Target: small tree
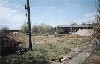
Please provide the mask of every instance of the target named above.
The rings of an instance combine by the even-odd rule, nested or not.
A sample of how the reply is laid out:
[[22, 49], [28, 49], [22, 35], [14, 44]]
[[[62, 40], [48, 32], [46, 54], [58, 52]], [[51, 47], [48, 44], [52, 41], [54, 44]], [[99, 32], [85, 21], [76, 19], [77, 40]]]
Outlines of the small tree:
[[86, 23], [82, 23], [81, 25], [86, 25]]
[[24, 23], [21, 27], [21, 32], [24, 33], [28, 33], [29, 27], [28, 29], [28, 25], [25, 21]]
[[39, 33], [38, 32], [38, 26], [37, 25], [33, 25], [32, 29], [32, 33], [35, 34]]
[[54, 34], [54, 30], [55, 31], [53, 27], [48, 25], [46, 25], [42, 23], [43, 24], [38, 25], [34, 25], [32, 28], [32, 32], [35, 34]]
[[70, 25], [77, 25], [77, 23], [73, 23]]
[[2, 27], [0, 33], [1, 34], [5, 35], [9, 33], [7, 30], [9, 30], [9, 27], [5, 26], [7, 27]]
[[54, 34], [55, 32], [55, 28], [51, 26], [47, 25], [48, 31], [46, 31], [50, 34]]

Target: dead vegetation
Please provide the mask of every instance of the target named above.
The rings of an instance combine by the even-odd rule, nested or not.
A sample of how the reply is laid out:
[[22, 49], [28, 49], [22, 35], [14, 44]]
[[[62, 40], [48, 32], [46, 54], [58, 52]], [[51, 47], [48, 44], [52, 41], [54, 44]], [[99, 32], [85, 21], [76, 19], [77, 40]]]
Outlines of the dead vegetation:
[[[28, 52], [20, 56], [17, 56], [24, 59], [23, 60], [29, 60], [26, 62], [32, 61], [33, 64], [34, 62], [34, 60], [30, 59], [27, 58], [37, 58], [36, 61], [38, 58], [39, 62], [43, 62], [42, 61], [44, 62], [46, 59], [46, 61], [50, 60], [55, 61], [60, 59], [61, 58], [60, 55], [68, 54], [71, 50], [71, 48], [74, 48], [79, 46], [83, 43], [84, 43], [89, 40], [89, 37], [83, 36], [84, 37], [77, 35], [67, 35], [55, 37], [54, 35], [42, 36], [44, 35], [40, 35], [36, 36], [32, 36], [33, 50], [34, 51]], [[16, 41], [21, 42], [23, 42], [19, 44], [19, 47], [26, 48], [28, 48], [28, 37], [27, 35], [19, 34], [20, 35], [15, 35], [13, 36], [12, 34], [12, 36]], [[7, 56], [5, 62], [6, 62], [8, 61], [10, 57], [12, 57], [11, 60], [12, 58], [11, 62], [7, 62], [9, 63], [18, 61], [17, 57], [16, 56], [17, 55], [9, 55], [11, 56]], [[21, 63], [23, 61], [21, 60], [20, 60]], [[24, 64], [26, 61], [23, 63], [21, 64]], [[38, 61], [37, 64], [39, 64]], [[3, 59], [5, 59], [4, 57]]]
[[[42, 54], [44, 54], [45, 53], [48, 58], [49, 59], [54, 60], [55, 58], [55, 60], [59, 59], [59, 56], [63, 54], [65, 54], [69, 52], [71, 48], [74, 48], [79, 46], [83, 43], [84, 43], [89, 40], [89, 37], [76, 35], [67, 35], [55, 37], [54, 35], [42, 36], [44, 35], [40, 35], [36, 36], [32, 36], [33, 50], [33, 52], [37, 54], [37, 53]], [[22, 41], [23, 43], [22, 42], [21, 46], [26, 48], [27, 46], [28, 48], [28, 36], [26, 35], [16, 35], [16, 37], [13, 37], [16, 39], [17, 37], [17, 41]]]
[[[89, 36], [85, 36], [73, 35], [67, 35], [55, 37], [54, 35], [42, 36], [44, 35], [39, 35], [37, 36], [32, 36], [32, 42], [35, 43], [42, 43], [43, 45], [43, 43], [56, 42], [65, 42], [66, 40], [70, 41], [74, 39], [76, 40], [80, 39], [78, 40], [87, 40], [91, 38]], [[28, 35], [24, 35], [20, 34], [21, 35], [15, 35], [14, 38], [18, 41], [22, 41], [24, 43], [28, 43]]]

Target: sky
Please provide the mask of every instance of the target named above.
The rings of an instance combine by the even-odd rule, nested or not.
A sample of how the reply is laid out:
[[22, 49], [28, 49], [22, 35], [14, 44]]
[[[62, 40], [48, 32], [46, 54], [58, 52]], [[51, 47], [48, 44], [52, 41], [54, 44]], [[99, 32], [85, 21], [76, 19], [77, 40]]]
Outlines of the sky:
[[[42, 23], [56, 27], [58, 25], [69, 25], [73, 23], [82, 24], [80, 23], [86, 22], [84, 23], [89, 23], [89, 22], [94, 20], [95, 19], [96, 11], [96, 3], [95, 5], [96, 0], [30, 0], [31, 14], [31, 22], [33, 26], [34, 24], [38, 25]], [[27, 22], [27, 20], [26, 13], [27, 13], [25, 9], [26, 0], [0, 0], [0, 27], [7, 26], [11, 29], [20, 29], [21, 25], [25, 22]]]

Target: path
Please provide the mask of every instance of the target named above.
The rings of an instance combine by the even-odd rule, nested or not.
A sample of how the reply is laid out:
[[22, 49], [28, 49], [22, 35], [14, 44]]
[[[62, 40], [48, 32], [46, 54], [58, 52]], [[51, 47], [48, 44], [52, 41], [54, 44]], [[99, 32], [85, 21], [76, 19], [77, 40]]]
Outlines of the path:
[[50, 63], [53, 64], [79, 64], [83, 62], [90, 54], [90, 52], [94, 49], [93, 45], [94, 46], [93, 42], [94, 44], [94, 41], [90, 41], [92, 42], [87, 42], [83, 44], [79, 47], [77, 47], [71, 50], [71, 52], [68, 52], [70, 53], [62, 57], [64, 58], [60, 60], [62, 61], [60, 62], [56, 62], [54, 61]]

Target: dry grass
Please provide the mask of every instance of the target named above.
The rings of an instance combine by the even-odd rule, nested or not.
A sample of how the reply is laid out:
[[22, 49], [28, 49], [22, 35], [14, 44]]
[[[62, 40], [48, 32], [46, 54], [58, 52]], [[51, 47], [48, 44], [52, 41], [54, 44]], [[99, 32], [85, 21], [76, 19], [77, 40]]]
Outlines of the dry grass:
[[[56, 37], [53, 36], [55, 35], [50, 35], [48, 36], [32, 36], [33, 50], [33, 51], [28, 52], [23, 55], [19, 56], [21, 55], [18, 56], [14, 55], [7, 56], [6, 59], [4, 57], [6, 63], [12, 64], [17, 61], [17, 63], [15, 64], [17, 64], [21, 63], [21, 64], [26, 64], [26, 63], [30, 64], [29, 60], [30, 61], [32, 61], [31, 64], [35, 62], [37, 60], [38, 62], [34, 64], [41, 64], [42, 61], [43, 63], [46, 59], [46, 61], [51, 60], [58, 60], [62, 54], [67, 54], [72, 50], [70, 49], [76, 47], [85, 42], [89, 40], [87, 39], [90, 37], [83, 37], [76, 35], [68, 35]], [[27, 46], [28, 42], [28, 35], [23, 35], [22, 34], [18, 35], [12, 36], [18, 41], [24, 42], [22, 43], [21, 43], [23, 47], [27, 47], [28, 45]], [[35, 58], [37, 58], [36, 60], [32, 60]], [[20, 61], [19, 59], [20, 57]], [[24, 62], [22, 63], [20, 62]], [[43, 64], [45, 64], [44, 62]], [[31, 58], [33, 59], [30, 59]], [[26, 61], [27, 60], [29, 61]]]
[[[35, 44], [33, 43], [38, 44], [52, 43], [62, 43], [69, 47], [75, 47], [89, 40], [89, 37], [82, 36], [76, 35], [68, 35], [56, 37], [53, 35], [46, 36], [40, 35], [36, 36], [32, 36], [32, 43]], [[21, 44], [26, 44], [27, 46], [28, 42], [28, 35], [24, 35], [20, 34], [21, 35], [17, 35], [13, 37], [18, 41], [24, 42]]]

